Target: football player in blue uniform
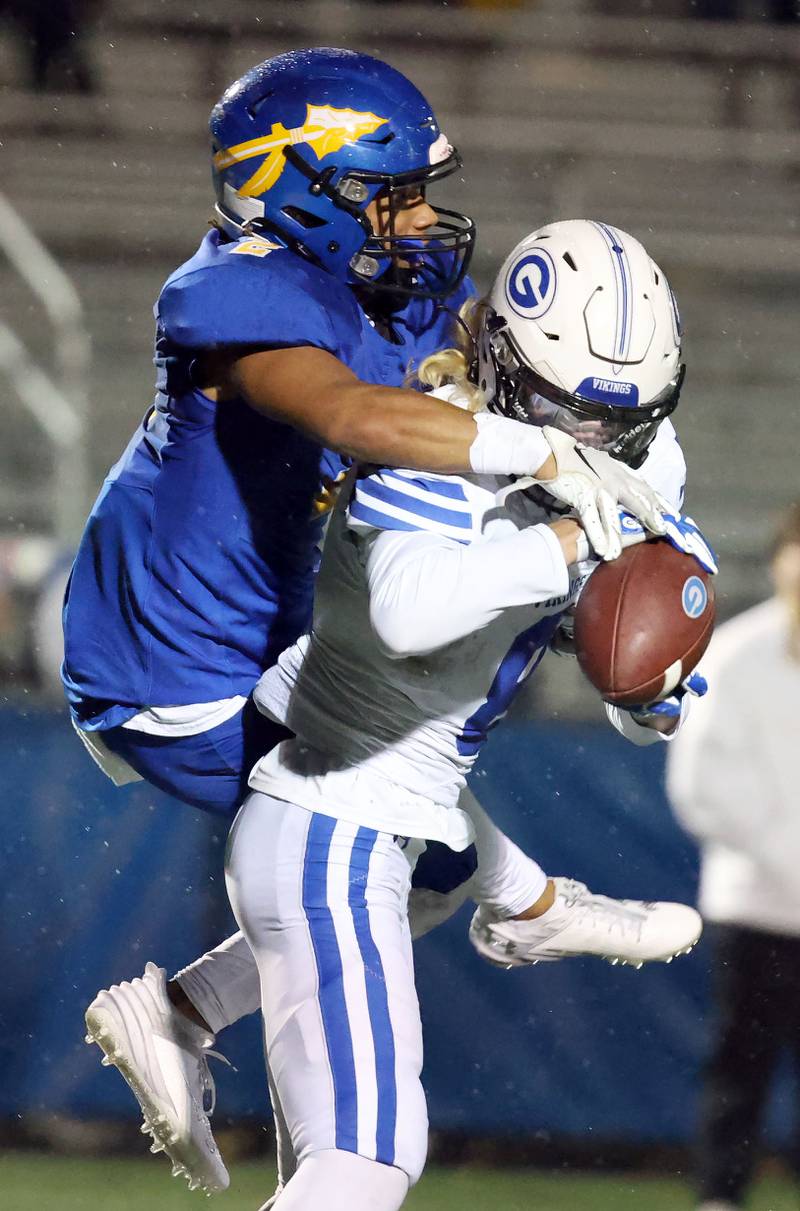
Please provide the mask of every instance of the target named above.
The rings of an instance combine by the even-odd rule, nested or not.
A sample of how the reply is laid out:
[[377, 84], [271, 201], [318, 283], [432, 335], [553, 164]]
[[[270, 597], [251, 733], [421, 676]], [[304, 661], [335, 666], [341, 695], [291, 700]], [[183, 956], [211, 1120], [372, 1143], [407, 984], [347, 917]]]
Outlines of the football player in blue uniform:
[[[444, 472], [531, 474], [578, 514], [597, 554], [612, 558], [620, 549], [617, 501], [657, 533], [663, 529], [656, 496], [644, 482], [602, 451], [577, 452], [571, 440], [552, 447], [544, 431], [497, 414], [474, 415], [401, 386], [411, 366], [447, 343], [451, 314], [472, 290], [465, 279], [475, 228], [466, 216], [430, 207], [425, 190], [461, 166], [426, 101], [407, 79], [376, 59], [346, 51], [320, 49], [284, 54], [250, 71], [226, 92], [211, 115], [216, 221], [195, 254], [167, 280], [156, 306], [156, 398], [93, 505], [66, 594], [64, 683], [77, 730], [99, 764], [118, 782], [142, 777], [186, 802], [229, 815], [240, 803], [250, 765], [285, 732], [259, 715], [248, 698], [260, 674], [309, 624], [323, 522], [321, 499], [350, 459]], [[209, 1189], [227, 1185], [225, 1169], [212, 1153], [199, 1178]], [[544, 285], [533, 271], [520, 278], [519, 288], [533, 301]], [[192, 1105], [190, 1135], [207, 1131], [205, 1116]], [[168, 995], [194, 1016], [181, 986], [173, 982]]]

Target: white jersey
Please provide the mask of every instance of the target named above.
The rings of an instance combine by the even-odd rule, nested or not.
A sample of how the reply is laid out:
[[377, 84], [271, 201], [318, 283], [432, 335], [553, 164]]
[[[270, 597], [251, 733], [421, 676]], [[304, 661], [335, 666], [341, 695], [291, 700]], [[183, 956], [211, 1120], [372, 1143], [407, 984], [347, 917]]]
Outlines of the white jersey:
[[[364, 476], [351, 471], [331, 521], [317, 586], [312, 633], [287, 650], [261, 680], [255, 694], [258, 707], [286, 724], [297, 734], [260, 760], [250, 774], [250, 787], [310, 809], [385, 832], [442, 841], [458, 850], [469, 844], [473, 835], [470, 820], [457, 806], [458, 795], [490, 728], [505, 714], [518, 690], [540, 662], [563, 612], [574, 601], [588, 568], [567, 568], [546, 506], [525, 491], [506, 493], [511, 481], [499, 477], [453, 476], [385, 469]], [[670, 424], [664, 421], [642, 472], [677, 507], [683, 490], [684, 461]]]

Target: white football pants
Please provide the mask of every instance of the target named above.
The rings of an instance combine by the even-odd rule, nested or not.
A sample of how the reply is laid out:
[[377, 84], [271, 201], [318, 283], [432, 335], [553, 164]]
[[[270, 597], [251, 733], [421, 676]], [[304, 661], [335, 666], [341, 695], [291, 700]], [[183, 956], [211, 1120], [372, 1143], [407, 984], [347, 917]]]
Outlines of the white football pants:
[[[306, 1158], [328, 1151], [345, 1152], [400, 1169], [413, 1184], [422, 1172], [427, 1148], [427, 1114], [421, 1082], [422, 1038], [407, 915], [410, 876], [422, 843], [396, 841], [392, 836], [329, 817], [253, 792], [238, 814], [230, 834], [225, 880], [233, 911], [257, 965], [271, 1081], [291, 1139], [300, 1178]], [[309, 1209], [318, 1205], [309, 1195]]]
[[[469, 790], [464, 789], [458, 805], [468, 812], [475, 826], [478, 869], [471, 880], [447, 895], [421, 889], [412, 889], [409, 904], [409, 918], [412, 938], [420, 937], [451, 917], [468, 898], [489, 906], [502, 917], [513, 917], [531, 905], [543, 894], [547, 876], [534, 860], [525, 855], [491, 820]], [[177, 973], [176, 978], [192, 1003], [215, 1034], [261, 1007], [261, 992], [257, 966], [245, 939], [240, 931]]]

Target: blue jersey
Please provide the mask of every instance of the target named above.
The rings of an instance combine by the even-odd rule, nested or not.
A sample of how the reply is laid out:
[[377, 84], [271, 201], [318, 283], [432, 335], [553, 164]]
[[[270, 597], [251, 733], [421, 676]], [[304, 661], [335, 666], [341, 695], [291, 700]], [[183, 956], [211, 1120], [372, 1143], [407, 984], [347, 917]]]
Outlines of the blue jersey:
[[[397, 342], [379, 336], [349, 288], [288, 250], [261, 239], [228, 242], [211, 230], [194, 256], [168, 279], [156, 305], [156, 400], [104, 483], [82, 537], [66, 594], [64, 683], [74, 718], [86, 730], [116, 727], [145, 707], [211, 702], [251, 691], [261, 672], [308, 627], [324, 519], [319, 502], [321, 490], [345, 468], [343, 459], [289, 426], [254, 412], [241, 398], [214, 403], [194, 384], [193, 369], [201, 351], [228, 346], [263, 348], [313, 346], [334, 354], [365, 382], [400, 386], [409, 366], [449, 342], [453, 316], [430, 301], [412, 300], [393, 318]], [[468, 282], [450, 304], [456, 309], [472, 289]]]

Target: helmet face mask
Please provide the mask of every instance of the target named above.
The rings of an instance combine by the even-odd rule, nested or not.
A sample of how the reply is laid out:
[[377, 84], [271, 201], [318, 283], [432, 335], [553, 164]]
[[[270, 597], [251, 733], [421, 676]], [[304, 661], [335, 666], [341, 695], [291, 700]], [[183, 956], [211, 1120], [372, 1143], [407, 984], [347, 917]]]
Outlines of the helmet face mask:
[[[427, 187], [460, 169], [462, 160], [453, 148], [446, 160], [427, 169], [380, 178], [380, 188], [374, 199], [377, 206], [379, 231], [372, 230], [361, 250], [351, 261], [351, 270], [360, 283], [374, 291], [403, 296], [445, 298], [454, 291], [466, 275], [474, 247], [475, 223], [462, 213], [435, 206], [436, 222], [424, 231], [411, 236], [398, 232], [398, 218], [404, 211], [426, 201]], [[348, 180], [375, 182], [379, 174], [362, 174], [357, 171], [349, 175]]]
[[[253, 69], [228, 89], [212, 113], [213, 164], [219, 226], [233, 239], [249, 233], [272, 236], [349, 284], [406, 296], [439, 297], [450, 293], [465, 275], [474, 243], [475, 225], [464, 215], [442, 210], [440, 222], [410, 241], [395, 228], [408, 189], [420, 190], [457, 170], [462, 162], [439, 129], [427, 101], [405, 77], [377, 59], [349, 51], [319, 48], [279, 56]], [[389, 209], [386, 231], [374, 232], [366, 210], [380, 196]]]
[[602, 404], [563, 390], [525, 364], [524, 358], [510, 333], [502, 327], [494, 313], [487, 310], [485, 321], [488, 333], [488, 345], [493, 362], [495, 389], [489, 407], [522, 422], [559, 429], [583, 445], [602, 450], [634, 467], [641, 462], [663, 419], [677, 408], [686, 367], [681, 364], [675, 377], [656, 398], [646, 405], [635, 407]]
[[477, 341], [477, 380], [489, 408], [521, 421], [561, 429], [583, 444], [600, 449], [636, 468], [641, 464], [660, 424], [678, 405], [685, 369], [681, 361], [680, 326], [674, 297], [663, 274], [635, 239], [604, 224], [575, 220], [551, 224], [528, 236], [511, 253], [498, 275], [483, 314]]

